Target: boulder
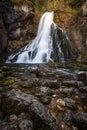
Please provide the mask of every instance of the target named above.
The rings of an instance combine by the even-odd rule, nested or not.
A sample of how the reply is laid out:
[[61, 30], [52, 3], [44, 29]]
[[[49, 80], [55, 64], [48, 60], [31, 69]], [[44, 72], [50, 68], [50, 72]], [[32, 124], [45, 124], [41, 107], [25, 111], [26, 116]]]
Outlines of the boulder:
[[69, 95], [69, 96], [74, 94], [75, 92], [74, 88], [72, 87], [68, 88], [61, 88], [59, 89], [60, 93], [67, 95]]
[[65, 103], [65, 106], [71, 109], [76, 110], [77, 109], [77, 105], [75, 101], [76, 100], [74, 100], [70, 98], [66, 98], [64, 99]]
[[[34, 127], [33, 125], [33, 127], [37, 129], [38, 128], [44, 128], [44, 130], [57, 130], [59, 129], [59, 125], [58, 121], [44, 105], [43, 107], [43, 104], [39, 102], [37, 98], [32, 95], [27, 94], [20, 92], [22, 91], [17, 91], [13, 89], [14, 90], [12, 90], [6, 93], [8, 94], [4, 95], [4, 97], [2, 97], [1, 109], [4, 113], [17, 114], [21, 113], [22, 112], [26, 112], [24, 111], [28, 112], [31, 119], [32, 120], [33, 120]], [[20, 126], [21, 128], [21, 125]]]
[[78, 128], [80, 130], [85, 129], [83, 130], [87, 130], [87, 113], [81, 112], [79, 112], [74, 115], [74, 120], [75, 124]]
[[[16, 119], [14, 120], [9, 121], [11, 120], [6, 121], [8, 120], [6, 120], [2, 122], [1, 120], [0, 123], [0, 130], [20, 130], [18, 129], [23, 130], [33, 130], [32, 122], [28, 119], [30, 118], [26, 119], [27, 117], [25, 113], [25, 115], [21, 117], [20, 116], [18, 117], [15, 115], [10, 115], [11, 118], [14, 118]], [[25, 119], [23, 119], [24, 117]], [[14, 117], [12, 117], [12, 116], [13, 116]], [[15, 118], [15, 117], [16, 117], [17, 118]]]
[[65, 123], [69, 126], [71, 126], [73, 123], [73, 119], [72, 112], [69, 110], [65, 111], [65, 112], [63, 116], [64, 118], [63, 119]]
[[87, 92], [87, 86], [82, 86], [84, 87], [80, 87], [79, 90], [82, 92]]
[[63, 81], [62, 84], [63, 86], [74, 87], [79, 87], [84, 86], [83, 82], [81, 81], [70, 80], [68, 81]]
[[83, 71], [81, 71], [77, 73], [78, 80], [85, 82], [83, 83], [86, 84], [87, 84], [87, 72]]

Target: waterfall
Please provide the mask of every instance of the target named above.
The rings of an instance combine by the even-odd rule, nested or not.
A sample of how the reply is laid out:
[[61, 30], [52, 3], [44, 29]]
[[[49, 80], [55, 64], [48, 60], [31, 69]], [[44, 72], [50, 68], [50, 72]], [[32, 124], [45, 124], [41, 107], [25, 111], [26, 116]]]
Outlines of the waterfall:
[[44, 13], [40, 20], [40, 21], [38, 29], [37, 34], [34, 40], [30, 43], [24, 47], [18, 52], [15, 54], [10, 55], [6, 61], [6, 63], [46, 63], [50, 61], [59, 62], [64, 62], [72, 58], [73, 56], [72, 50], [71, 49], [70, 42], [65, 32], [55, 24], [53, 20], [54, 14], [54, 12], [48, 12]]

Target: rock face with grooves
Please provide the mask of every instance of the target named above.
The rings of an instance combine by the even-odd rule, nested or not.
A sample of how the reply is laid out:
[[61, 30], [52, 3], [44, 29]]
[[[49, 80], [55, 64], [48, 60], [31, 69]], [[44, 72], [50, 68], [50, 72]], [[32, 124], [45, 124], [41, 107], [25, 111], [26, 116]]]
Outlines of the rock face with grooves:
[[33, 27], [34, 19], [34, 9], [32, 5], [24, 4], [13, 4], [9, 1], [4, 0], [6, 1], [1, 0], [0, 3], [0, 10], [1, 16], [3, 20], [5, 27], [7, 31], [7, 33], [8, 39], [12, 40], [16, 39], [14, 40], [20, 40], [29, 39], [30, 36], [33, 35], [32, 31], [31, 31]]

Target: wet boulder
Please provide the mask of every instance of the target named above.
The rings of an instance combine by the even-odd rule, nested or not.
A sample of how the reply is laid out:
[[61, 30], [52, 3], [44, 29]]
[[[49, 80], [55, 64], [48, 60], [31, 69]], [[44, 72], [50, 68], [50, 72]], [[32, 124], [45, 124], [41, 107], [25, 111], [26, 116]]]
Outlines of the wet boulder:
[[61, 83], [57, 81], [59, 80], [52, 80], [48, 79], [46, 80], [41, 84], [44, 86], [46, 86], [50, 88], [59, 88], [61, 84]]
[[74, 120], [75, 124], [78, 128], [80, 130], [85, 129], [83, 130], [87, 130], [87, 113], [81, 112], [79, 112], [74, 115]]
[[32, 122], [28, 120], [24, 120], [20, 122], [19, 126], [20, 130], [33, 130], [32, 126]]
[[84, 85], [82, 81], [68, 80], [70, 81], [64, 81], [63, 80], [62, 85], [70, 87], [76, 87], [83, 86]]
[[25, 111], [29, 114], [30, 118], [33, 122], [34, 126], [33, 127], [37, 129], [40, 128], [44, 129], [43, 128], [45, 129], [43, 130], [58, 130], [59, 128], [59, 123], [57, 119], [52, 114], [43, 104], [39, 102], [37, 98], [32, 95], [23, 93], [21, 91], [17, 91], [13, 89], [13, 90], [10, 91], [2, 97], [1, 109], [4, 113], [17, 114], [22, 113], [20, 112], [25, 112]]
[[67, 95], [69, 95], [69, 96], [74, 94], [75, 92], [74, 88], [73, 87], [67, 88], [63, 88], [65, 87], [59, 89], [60, 93]]
[[49, 104], [51, 100], [52, 96], [51, 98], [52, 93], [51, 89], [47, 87], [44, 86], [44, 87], [37, 88], [37, 91], [35, 95], [39, 98], [41, 102], [45, 104]]
[[84, 87], [80, 87], [79, 90], [82, 92], [87, 92], [87, 86], [82, 86]]
[[65, 123], [69, 126], [71, 126], [73, 123], [73, 116], [71, 111], [69, 110], [65, 111], [65, 112], [63, 116], [64, 118], [63, 119]]
[[73, 110], [77, 109], [77, 105], [75, 101], [76, 100], [74, 100], [70, 98], [66, 98], [64, 99], [65, 103], [65, 106], [71, 109], [75, 109]]
[[83, 71], [77, 73], [78, 80], [83, 81], [85, 85], [86, 83], [87, 85], [87, 72]]
[[81, 93], [80, 95], [80, 99], [82, 103], [86, 103], [87, 105], [87, 93]]
[[[0, 121], [0, 130], [20, 130], [18, 129], [23, 130], [33, 130], [33, 128], [32, 123], [26, 115], [26, 114], [23, 116], [21, 118], [19, 114], [18, 118], [16, 115], [11, 115], [7, 118], [10, 118], [10, 120], [8, 119], [7, 121], [5, 118], [5, 121]], [[24, 118], [26, 119], [23, 119]]]

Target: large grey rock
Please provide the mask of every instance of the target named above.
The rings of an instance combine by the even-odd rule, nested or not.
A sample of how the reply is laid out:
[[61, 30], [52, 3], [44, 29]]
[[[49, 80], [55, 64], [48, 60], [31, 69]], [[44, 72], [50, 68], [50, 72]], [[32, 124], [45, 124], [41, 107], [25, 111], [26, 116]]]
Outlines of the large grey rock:
[[32, 95], [21, 93], [23, 92], [17, 91], [13, 89], [14, 90], [9, 91], [6, 95], [5, 94], [3, 98], [2, 96], [2, 109], [4, 113], [20, 113], [24, 111], [28, 112], [30, 117], [31, 117], [31, 120], [33, 120], [34, 126], [36, 128], [44, 128], [44, 130], [58, 130], [59, 128], [59, 124], [57, 119], [56, 121], [56, 119], [50, 112], [47, 108], [43, 106], [44, 105], [40, 103], [37, 99], [37, 98]]
[[26, 119], [26, 116], [24, 120], [22, 116], [22, 118], [19, 117], [18, 119], [11, 121], [7, 120], [9, 121], [0, 121], [0, 130], [20, 130], [18, 129], [23, 130], [33, 130], [32, 122], [28, 119]]
[[82, 86], [84, 87], [80, 87], [79, 90], [82, 92], [87, 92], [87, 86]]
[[83, 71], [81, 71], [77, 73], [78, 80], [85, 82], [83, 83], [86, 84], [87, 84], [87, 72]]
[[[86, 103], [87, 105], [87, 93], [86, 92], [81, 94], [80, 93], [80, 98], [82, 103]], [[80, 89], [80, 91], [81, 91], [81, 90]]]
[[70, 87], [80, 87], [84, 86], [83, 82], [81, 81], [70, 80], [68, 81], [64, 81], [63, 80], [62, 85]]
[[53, 80], [47, 79], [41, 84], [44, 86], [46, 86], [50, 88], [59, 88], [61, 84], [61, 83], [57, 81], [59, 80]]
[[66, 106], [71, 109], [75, 109], [73, 110], [77, 109], [77, 105], [75, 101], [76, 100], [74, 100], [70, 98], [66, 98], [64, 99], [65, 103], [65, 107]]
[[76, 126], [78, 126], [79, 130], [87, 130], [87, 113], [81, 112], [79, 112], [75, 114], [74, 117], [74, 121]]
[[63, 119], [66, 124], [70, 126], [73, 124], [73, 119], [72, 112], [69, 110], [65, 111], [65, 112], [63, 116], [64, 118]]
[[51, 89], [47, 87], [42, 87], [38, 88], [37, 86], [36, 90], [37, 88], [37, 93], [35, 95], [39, 97], [40, 101], [45, 104], [49, 104], [51, 100], [52, 96], [51, 98], [52, 93]]
[[20, 130], [32, 130], [32, 125], [31, 121], [27, 120], [24, 120], [20, 122], [19, 126]]
[[72, 87], [70, 88], [60, 88], [59, 90], [62, 94], [69, 95], [69, 96], [74, 94], [75, 92], [74, 88]]

